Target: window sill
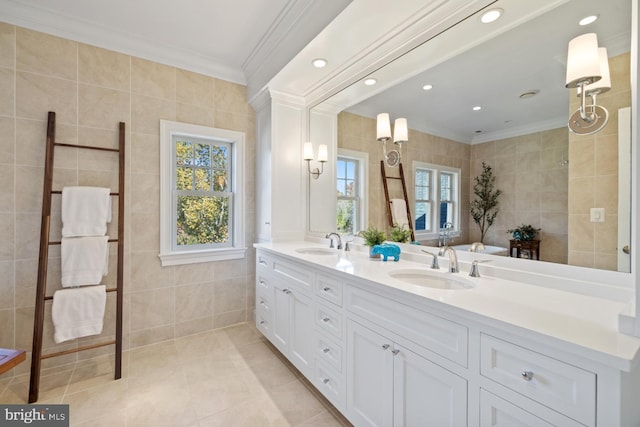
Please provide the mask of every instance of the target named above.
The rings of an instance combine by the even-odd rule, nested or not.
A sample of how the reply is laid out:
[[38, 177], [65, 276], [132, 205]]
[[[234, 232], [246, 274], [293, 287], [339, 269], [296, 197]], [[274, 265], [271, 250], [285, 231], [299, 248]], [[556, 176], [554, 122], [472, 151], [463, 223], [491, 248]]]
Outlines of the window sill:
[[223, 249], [196, 251], [173, 252], [167, 253], [161, 253], [158, 255], [161, 261], [163, 267], [176, 265], [211, 262], [246, 258], [246, 248], [226, 248], [228, 249]]

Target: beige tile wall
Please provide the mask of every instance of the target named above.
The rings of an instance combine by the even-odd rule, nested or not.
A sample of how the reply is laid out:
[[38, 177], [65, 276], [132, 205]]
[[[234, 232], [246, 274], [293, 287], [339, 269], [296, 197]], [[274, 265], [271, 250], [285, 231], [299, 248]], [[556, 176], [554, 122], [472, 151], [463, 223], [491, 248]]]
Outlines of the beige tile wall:
[[[483, 159], [493, 167], [497, 187], [503, 191], [500, 200], [500, 213], [485, 238], [485, 243], [505, 247], [509, 246], [507, 230], [523, 223], [529, 223], [543, 229], [541, 248], [542, 258], [547, 261], [567, 262], [567, 167], [559, 164], [562, 158], [567, 159], [567, 132], [564, 128], [475, 145], [465, 144], [416, 131], [410, 130], [409, 141], [403, 149], [403, 161], [407, 186], [411, 195], [414, 182], [411, 172], [411, 162], [415, 160], [460, 168], [462, 172], [462, 187], [461, 224], [468, 224], [454, 242], [460, 244], [479, 240], [480, 232], [468, 213], [469, 205], [472, 196], [473, 178], [481, 173], [481, 164]], [[368, 194], [369, 200], [369, 222], [380, 228], [387, 228], [387, 223], [380, 167], [380, 162], [383, 158], [381, 143], [376, 140], [374, 119], [343, 112], [338, 115], [338, 145], [342, 148], [368, 152], [370, 157]], [[401, 186], [390, 181], [390, 197], [402, 197]], [[387, 175], [397, 174], [397, 170], [387, 168]]]
[[[338, 147], [365, 152], [369, 153], [369, 181], [368, 186], [369, 208], [369, 223], [381, 229], [388, 228], [380, 164], [384, 158], [381, 143], [376, 140], [376, 120], [349, 113], [343, 112], [338, 115]], [[411, 172], [413, 160], [455, 167], [461, 169], [461, 179], [463, 183], [469, 182], [469, 167], [470, 145], [461, 143], [409, 129], [409, 142], [405, 144], [402, 150], [402, 160], [407, 188], [410, 199], [413, 192], [414, 179]], [[462, 185], [461, 225], [468, 223], [469, 218], [468, 211], [469, 189], [468, 185]], [[403, 198], [402, 189], [399, 181], [389, 180], [389, 186], [390, 198]], [[468, 241], [468, 231], [465, 227], [456, 241], [462, 243]], [[387, 176], [399, 176], [398, 168], [386, 168]], [[395, 148], [392, 143], [388, 144], [388, 150]], [[435, 242], [423, 242], [431, 245]]]
[[[568, 132], [566, 128], [555, 129], [471, 146], [471, 165], [472, 169], [470, 187], [473, 198], [473, 178], [481, 174], [483, 160], [491, 166], [495, 177], [496, 188], [502, 190], [499, 200], [499, 212], [495, 222], [486, 235], [483, 242], [508, 248], [511, 235], [506, 231], [522, 224], [529, 224], [542, 230], [539, 235], [541, 260], [566, 264], [567, 254], [568, 166], [560, 162], [568, 158]], [[472, 240], [479, 240], [480, 231], [471, 219], [469, 224]]]
[[[571, 161], [569, 168], [569, 228], [570, 232], [569, 245], [569, 264], [617, 271], [618, 171], [618, 109], [631, 106], [630, 69], [630, 55], [626, 53], [609, 59], [612, 86], [611, 90], [597, 97], [597, 103], [605, 107], [609, 113], [609, 121], [605, 128], [596, 134], [588, 136], [569, 135], [569, 153]], [[590, 208], [605, 208], [605, 223], [590, 223]], [[578, 110], [579, 102], [574, 89], [570, 94], [570, 112]]]
[[[125, 239], [125, 281], [124, 346], [130, 348], [241, 322], [251, 318], [253, 304], [254, 256], [251, 248], [245, 260], [198, 264], [162, 268], [157, 256], [159, 249], [159, 119], [167, 119], [245, 132], [248, 145], [246, 151], [246, 243], [253, 243], [255, 210], [254, 171], [255, 139], [254, 114], [246, 99], [246, 88], [240, 85], [61, 38], [0, 23], [0, 237], [0, 347], [31, 349], [41, 209], [46, 119], [48, 110], [57, 112], [57, 141], [117, 147], [117, 122], [125, 121], [127, 152]], [[56, 149], [54, 188], [66, 185], [93, 185], [117, 187], [117, 163], [114, 154], [64, 148]], [[59, 247], [50, 250], [49, 294], [59, 287]], [[47, 314], [44, 343], [47, 351], [78, 346], [76, 341], [54, 345], [50, 318]], [[44, 366], [59, 364], [113, 350], [108, 348], [47, 360]], [[114, 297], [110, 294], [104, 336], [114, 335]], [[54, 199], [52, 239], [60, 236], [59, 200]], [[111, 273], [106, 282], [112, 283], [116, 264], [114, 246], [110, 263]], [[114, 220], [109, 228], [114, 236], [118, 222]], [[16, 369], [21, 372], [28, 370], [29, 362]], [[92, 342], [96, 338], [85, 338], [82, 342]]]

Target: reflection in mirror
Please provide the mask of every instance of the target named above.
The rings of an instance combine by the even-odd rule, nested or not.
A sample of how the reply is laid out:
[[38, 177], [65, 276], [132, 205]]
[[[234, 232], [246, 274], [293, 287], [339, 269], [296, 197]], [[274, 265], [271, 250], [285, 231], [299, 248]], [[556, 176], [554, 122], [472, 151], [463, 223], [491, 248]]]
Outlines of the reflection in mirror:
[[[500, 34], [442, 61], [427, 59], [433, 66], [419, 74], [417, 70], [406, 70], [408, 77], [400, 83], [362, 101], [349, 103], [338, 115], [338, 147], [368, 154], [370, 175], [364, 196], [368, 203], [368, 223], [384, 228], [388, 224], [380, 170], [383, 153], [376, 139], [376, 114], [389, 112], [391, 118], [406, 117], [410, 127], [409, 140], [403, 147], [403, 162], [411, 210], [416, 212], [414, 161], [460, 169], [460, 226], [453, 244], [468, 244], [479, 240], [480, 231], [469, 215], [469, 203], [473, 195], [473, 179], [482, 172], [482, 161], [492, 166], [500, 196], [498, 217], [484, 239], [486, 245], [509, 248], [510, 230], [526, 223], [540, 229], [540, 260], [610, 270], [629, 271], [629, 256], [621, 250], [629, 243], [630, 156], [624, 135], [630, 132], [624, 109], [630, 106], [630, 1], [572, 0], [525, 22], [509, 25]], [[598, 103], [610, 112], [609, 122], [602, 131], [588, 137], [571, 134], [567, 128], [568, 115], [579, 107], [576, 89], [565, 89], [567, 43], [574, 37], [588, 32], [597, 32], [599, 45], [607, 48], [612, 82], [612, 90], [598, 96]], [[433, 49], [444, 36], [455, 39], [457, 31], [467, 25], [479, 25], [477, 16], [473, 16], [427, 43]], [[416, 239], [425, 244], [437, 245], [437, 233], [417, 233]], [[597, 14], [600, 19], [586, 27], [579, 27], [577, 22], [587, 14]], [[497, 3], [509, 15], [509, 0]], [[335, 224], [335, 212], [325, 212], [326, 216]], [[313, 205], [315, 196], [313, 186], [309, 197]], [[310, 230], [321, 231], [311, 221]], [[391, 198], [399, 191], [390, 188]]]

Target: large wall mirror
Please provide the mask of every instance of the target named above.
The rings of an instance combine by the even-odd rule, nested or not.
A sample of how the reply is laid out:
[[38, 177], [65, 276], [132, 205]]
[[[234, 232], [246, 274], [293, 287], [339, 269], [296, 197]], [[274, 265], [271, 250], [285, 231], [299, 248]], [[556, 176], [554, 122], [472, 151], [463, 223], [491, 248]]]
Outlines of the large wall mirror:
[[[517, 0], [499, 0], [488, 8], [502, 8], [503, 16], [492, 24], [480, 23], [480, 13], [470, 17], [369, 76], [377, 80], [376, 85], [368, 86], [359, 81], [311, 109], [311, 138], [329, 139], [337, 134], [335, 153], [366, 153], [368, 173], [363, 193], [368, 202], [363, 228], [370, 224], [386, 228], [387, 220], [380, 165], [384, 157], [381, 144], [376, 140], [376, 114], [389, 113], [391, 119], [403, 117], [408, 120], [409, 140], [402, 148], [402, 162], [410, 201], [409, 205], [415, 219], [415, 162], [459, 169], [458, 231], [455, 243], [470, 243], [479, 239], [479, 230], [469, 214], [469, 204], [473, 197], [474, 177], [481, 175], [483, 162], [491, 166], [501, 195], [499, 199], [500, 211], [484, 240], [485, 244], [508, 248], [511, 235], [506, 231], [522, 224], [529, 224], [540, 229], [541, 261], [617, 271], [629, 272], [630, 219], [630, 126], [627, 113], [631, 104], [630, 66], [631, 0], [596, 0], [540, 1], [533, 6]], [[564, 88], [568, 41], [583, 33], [597, 33], [599, 47], [607, 48], [612, 83], [611, 90], [598, 96], [597, 101], [609, 111], [608, 125], [593, 135], [579, 136], [569, 132], [566, 121], [579, 104], [575, 89]], [[310, 232], [324, 232], [336, 227], [336, 169], [334, 164], [323, 179], [310, 182]], [[597, 16], [596, 22], [580, 27], [579, 20], [589, 15]], [[425, 244], [434, 244], [433, 233], [423, 238]], [[397, 173], [397, 168], [386, 168], [389, 174]]]

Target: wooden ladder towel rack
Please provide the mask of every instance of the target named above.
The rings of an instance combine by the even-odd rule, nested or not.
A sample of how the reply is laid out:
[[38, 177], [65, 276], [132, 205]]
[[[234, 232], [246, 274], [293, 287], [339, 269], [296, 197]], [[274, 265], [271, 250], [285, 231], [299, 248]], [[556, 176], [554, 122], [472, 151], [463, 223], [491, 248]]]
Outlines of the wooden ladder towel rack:
[[411, 215], [406, 183], [404, 176], [403, 167], [402, 163], [398, 163], [399, 169], [399, 176], [387, 176], [385, 168], [385, 161], [381, 159], [381, 173], [383, 180], [383, 187], [384, 191], [388, 222], [390, 227], [394, 227], [394, 223], [391, 208], [391, 200], [389, 195], [388, 180], [400, 180], [402, 185], [403, 195], [406, 207], [408, 225], [411, 232], [411, 242], [415, 241], [414, 227]]
[[[123, 296], [124, 231], [125, 175], [125, 126], [124, 122], [119, 122], [119, 145], [117, 149], [101, 147], [59, 143], [55, 143], [55, 112], [48, 112], [45, 160], [40, 244], [36, 296], [30, 383], [29, 396], [29, 404], [38, 401], [41, 360], [82, 351], [115, 344], [115, 369], [114, 376], [116, 380], [121, 378], [122, 350]], [[45, 307], [45, 301], [52, 300], [53, 296], [46, 296], [46, 290], [48, 255], [48, 249], [50, 245], [61, 245], [60, 241], [50, 241], [51, 200], [53, 194], [61, 194], [63, 191], [56, 191], [52, 189], [55, 147], [70, 147], [74, 148], [104, 151], [117, 153], [119, 157], [119, 174], [118, 191], [109, 194], [118, 198], [118, 239], [109, 239], [108, 242], [117, 242], [117, 283], [115, 288], [108, 288], [106, 292], [116, 292], [116, 335], [115, 340], [94, 344], [82, 346], [76, 348], [43, 355], [42, 351]]]

